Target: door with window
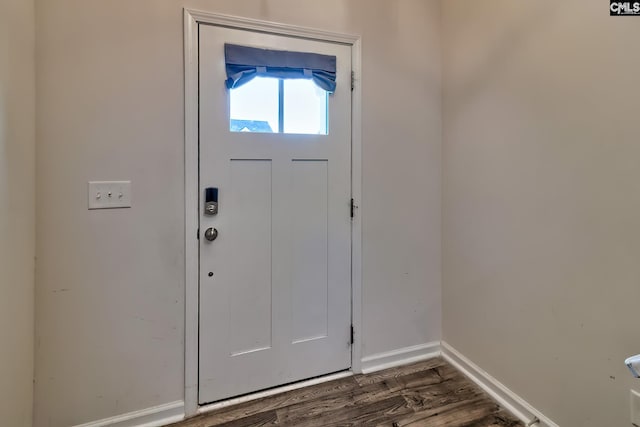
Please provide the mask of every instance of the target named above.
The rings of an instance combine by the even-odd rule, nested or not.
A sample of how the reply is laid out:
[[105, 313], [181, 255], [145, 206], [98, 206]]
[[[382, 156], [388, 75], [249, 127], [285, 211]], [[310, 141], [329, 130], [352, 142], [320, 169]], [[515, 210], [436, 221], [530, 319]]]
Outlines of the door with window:
[[199, 381], [199, 403], [204, 404], [350, 368], [351, 359], [351, 65], [351, 46], [207, 25], [199, 25], [199, 178], [200, 202]]

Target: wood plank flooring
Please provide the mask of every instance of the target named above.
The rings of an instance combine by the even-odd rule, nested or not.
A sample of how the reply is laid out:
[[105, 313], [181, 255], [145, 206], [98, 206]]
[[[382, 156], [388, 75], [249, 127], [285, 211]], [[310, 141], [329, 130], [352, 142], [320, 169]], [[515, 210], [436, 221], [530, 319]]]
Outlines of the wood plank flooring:
[[481, 390], [440, 357], [411, 365], [386, 370], [367, 375], [358, 375], [279, 394], [212, 412], [172, 425], [174, 427], [200, 427], [297, 426], [304, 427], [319, 426], [380, 426], [399, 427], [403, 426], [448, 427], [519, 427], [523, 425], [493, 401]]

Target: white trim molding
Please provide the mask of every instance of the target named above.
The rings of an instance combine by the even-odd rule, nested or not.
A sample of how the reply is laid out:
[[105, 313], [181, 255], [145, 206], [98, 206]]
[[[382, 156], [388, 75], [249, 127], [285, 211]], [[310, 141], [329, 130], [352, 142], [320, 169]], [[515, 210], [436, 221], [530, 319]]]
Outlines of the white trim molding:
[[558, 425], [539, 411], [488, 373], [445, 342], [441, 342], [441, 347], [442, 357], [480, 387], [496, 401], [523, 422], [526, 427], [558, 427]]
[[362, 373], [366, 374], [386, 369], [413, 363], [433, 358], [440, 356], [440, 342], [433, 342], [397, 349], [392, 351], [376, 354], [362, 358], [361, 366], [362, 368]]
[[[183, 18], [184, 36], [185, 144], [185, 378], [185, 392], [184, 411], [187, 417], [197, 415], [199, 411], [198, 398], [198, 286], [198, 242], [196, 238], [199, 218], [198, 169], [198, 52], [199, 48], [198, 29], [200, 24], [217, 25], [233, 28], [342, 44], [351, 46], [352, 58], [352, 69], [356, 83], [352, 93], [352, 196], [357, 206], [362, 206], [362, 133], [361, 36], [338, 33], [286, 24], [213, 13], [185, 8]], [[352, 228], [352, 324], [354, 328], [354, 342], [352, 348], [352, 372], [361, 373], [362, 306], [361, 302], [362, 286], [362, 209], [357, 209]]]
[[266, 33], [303, 38], [353, 45], [357, 41], [361, 36], [327, 31], [321, 29], [304, 27], [288, 24], [274, 22], [223, 14], [209, 12], [200, 10], [185, 8], [185, 18], [187, 14], [194, 23], [201, 23], [210, 24], [250, 31], [254, 31]]
[[[405, 365], [441, 356], [483, 390], [494, 400], [519, 419], [528, 427], [559, 427], [554, 422], [473, 362], [445, 342], [432, 342], [398, 349], [365, 357], [359, 363], [362, 373], [366, 374], [382, 370]], [[189, 416], [205, 413], [232, 405], [246, 402], [256, 399], [353, 375], [353, 372], [346, 371], [285, 386], [209, 405], [199, 406], [194, 401], [195, 413], [189, 415], [184, 401], [178, 401], [84, 424], [74, 427], [158, 427], [180, 421]]]
[[177, 422], [185, 419], [184, 410], [184, 401], [173, 402], [125, 414], [75, 426], [76, 427], [102, 427], [106, 426], [117, 427], [158, 427]]
[[185, 116], [184, 131], [185, 145], [184, 149], [185, 163], [185, 361], [185, 376], [184, 409], [187, 416], [197, 415], [198, 403], [198, 343], [199, 301], [199, 250], [197, 236], [199, 225], [198, 163], [199, 118], [198, 89], [198, 53], [199, 49], [198, 28], [198, 23], [193, 15], [185, 8], [183, 17], [184, 23], [184, 88]]
[[354, 86], [352, 92], [352, 166], [351, 175], [352, 181], [351, 196], [354, 200], [354, 216], [352, 220], [351, 238], [352, 246], [351, 258], [352, 302], [352, 325], [354, 329], [354, 338], [352, 348], [352, 371], [357, 374], [362, 373], [361, 359], [362, 355], [362, 257], [362, 217], [363, 213], [361, 208], [362, 204], [362, 86], [361, 82], [362, 68], [361, 50], [362, 46], [359, 36], [352, 41], [352, 68], [354, 80]]

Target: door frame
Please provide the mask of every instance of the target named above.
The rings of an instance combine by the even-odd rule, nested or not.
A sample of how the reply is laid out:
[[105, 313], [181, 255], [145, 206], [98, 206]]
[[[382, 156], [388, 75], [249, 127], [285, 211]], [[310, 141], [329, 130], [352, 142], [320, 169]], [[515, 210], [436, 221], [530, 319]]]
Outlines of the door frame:
[[[354, 84], [352, 92], [352, 141], [351, 193], [356, 208], [362, 205], [362, 133], [361, 110], [362, 104], [361, 73], [361, 36], [331, 32], [322, 30], [266, 21], [208, 12], [185, 8], [184, 13], [184, 120], [185, 202], [185, 326], [184, 371], [185, 385], [184, 406], [186, 418], [200, 413], [198, 401], [198, 381], [199, 285], [199, 250], [197, 236], [199, 224], [199, 196], [198, 192], [199, 172], [198, 162], [199, 150], [199, 87], [198, 83], [199, 57], [198, 28], [200, 24], [212, 24], [226, 27], [342, 44], [351, 46]], [[362, 213], [359, 207], [354, 213], [351, 230], [351, 273], [352, 323], [354, 330], [351, 369], [352, 373], [361, 373], [362, 338]]]

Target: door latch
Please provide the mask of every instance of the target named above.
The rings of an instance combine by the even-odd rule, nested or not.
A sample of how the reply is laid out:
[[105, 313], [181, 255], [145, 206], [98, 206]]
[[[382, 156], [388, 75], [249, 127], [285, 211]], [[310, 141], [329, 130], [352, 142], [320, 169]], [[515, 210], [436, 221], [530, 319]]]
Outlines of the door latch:
[[210, 241], [214, 241], [217, 238], [218, 234], [218, 232], [216, 228], [213, 228], [211, 227], [206, 230], [204, 235], [206, 240], [212, 242]]

